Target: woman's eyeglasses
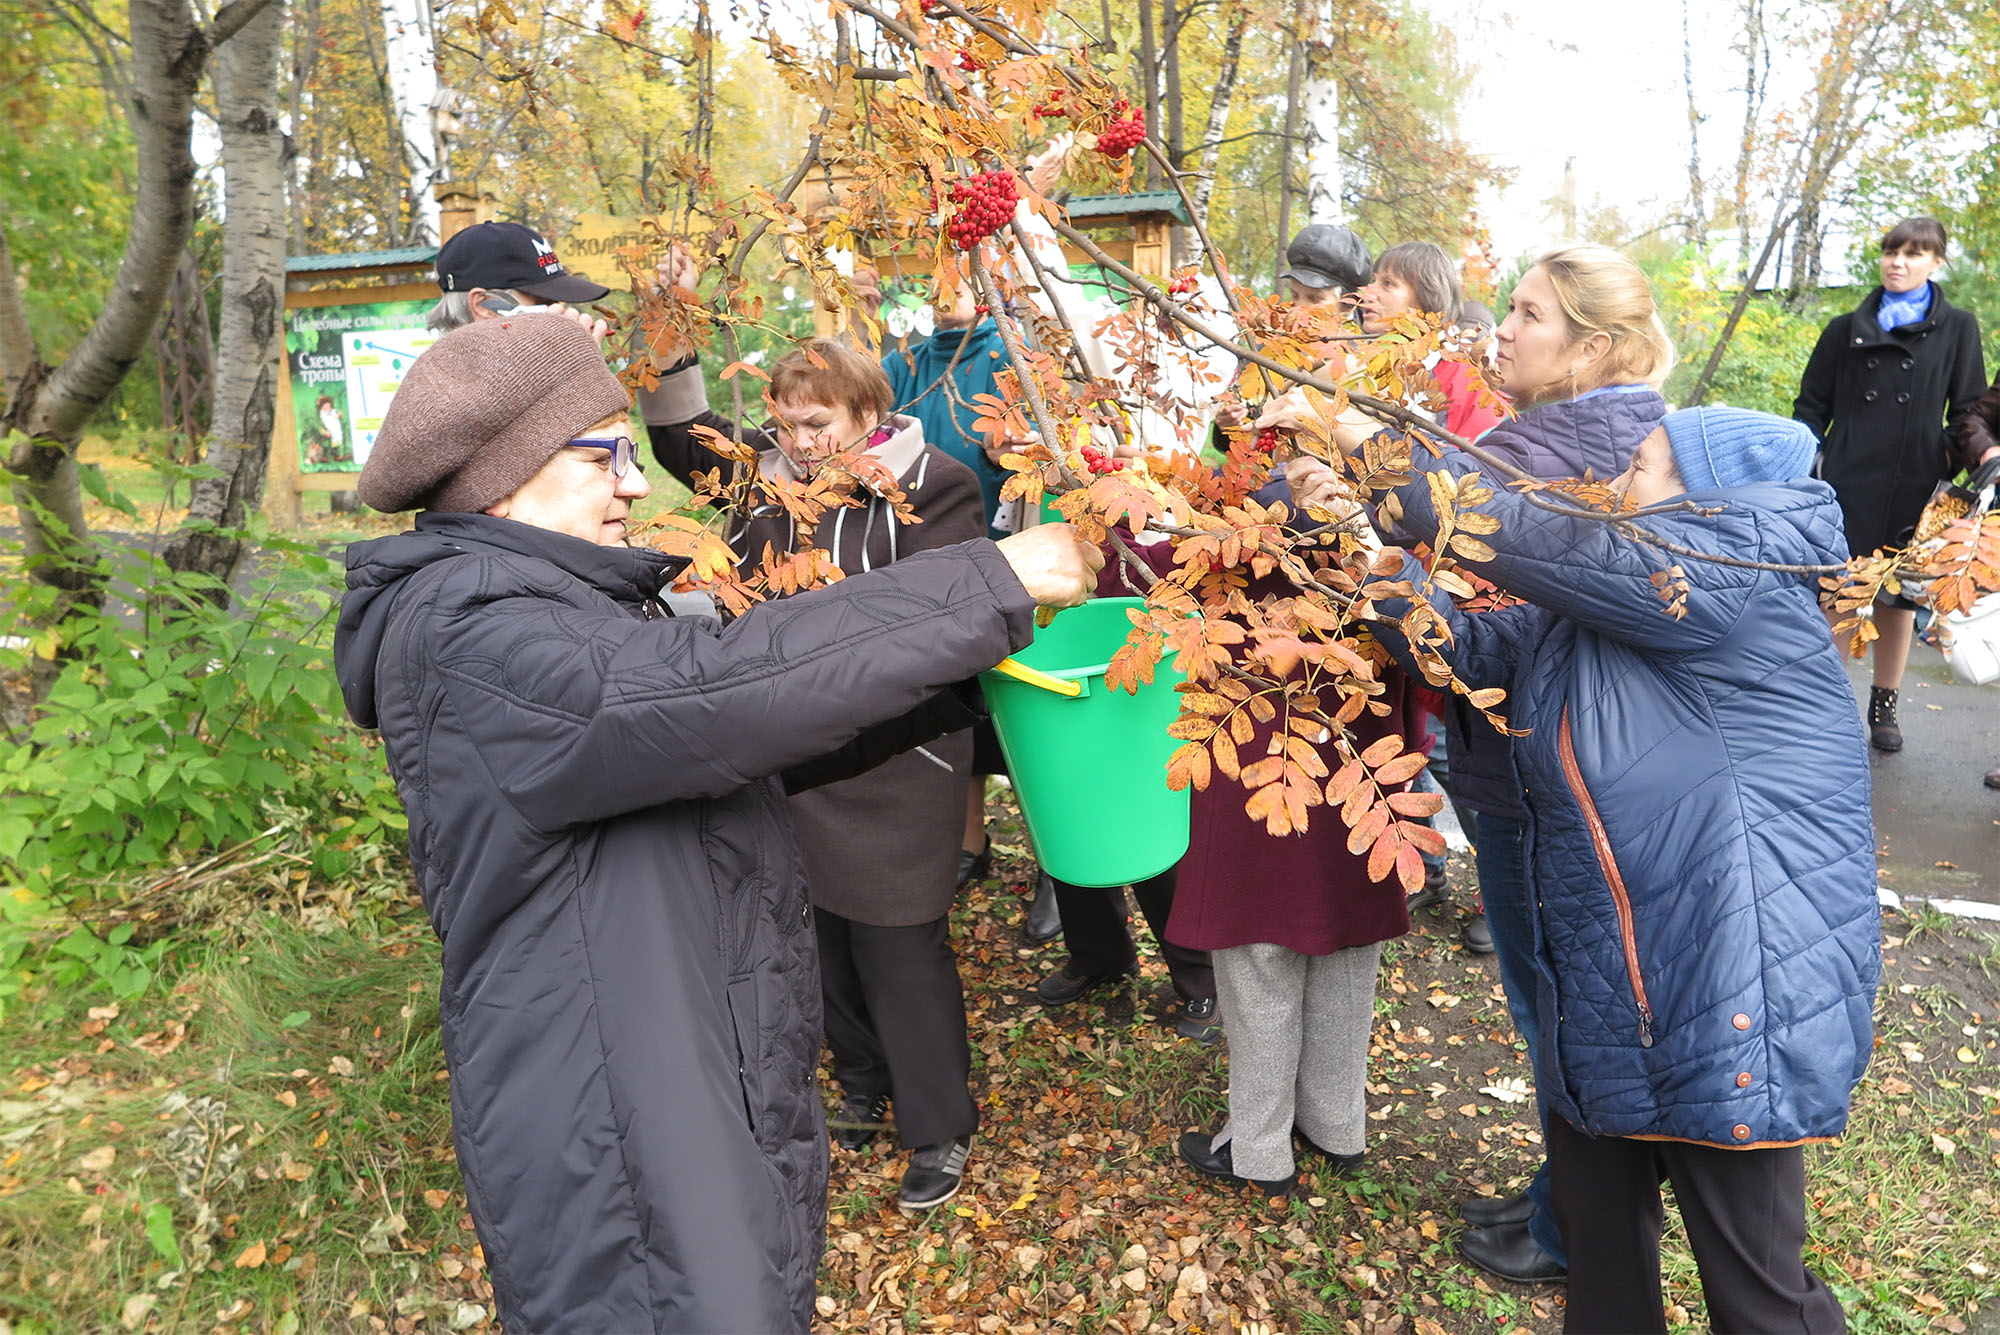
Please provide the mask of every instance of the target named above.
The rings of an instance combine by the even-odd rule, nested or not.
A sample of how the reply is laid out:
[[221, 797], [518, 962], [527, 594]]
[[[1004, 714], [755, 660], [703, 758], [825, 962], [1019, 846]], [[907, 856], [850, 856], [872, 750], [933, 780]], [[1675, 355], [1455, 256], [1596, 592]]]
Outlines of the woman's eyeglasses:
[[611, 454], [613, 477], [622, 478], [636, 463], [636, 450], [634, 442], [629, 436], [614, 436], [588, 437], [571, 439], [568, 443], [570, 447], [605, 450]]

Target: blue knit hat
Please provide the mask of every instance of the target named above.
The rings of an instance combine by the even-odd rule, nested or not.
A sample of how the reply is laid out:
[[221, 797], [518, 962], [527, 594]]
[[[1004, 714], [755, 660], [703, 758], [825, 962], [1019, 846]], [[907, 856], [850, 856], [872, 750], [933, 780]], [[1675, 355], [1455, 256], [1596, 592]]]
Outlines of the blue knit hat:
[[1737, 487], [1759, 482], [1787, 480], [1808, 475], [1817, 445], [1811, 431], [1799, 422], [1752, 410], [1724, 407], [1701, 407], [1669, 413], [1662, 422], [1684, 485], [1691, 492]]

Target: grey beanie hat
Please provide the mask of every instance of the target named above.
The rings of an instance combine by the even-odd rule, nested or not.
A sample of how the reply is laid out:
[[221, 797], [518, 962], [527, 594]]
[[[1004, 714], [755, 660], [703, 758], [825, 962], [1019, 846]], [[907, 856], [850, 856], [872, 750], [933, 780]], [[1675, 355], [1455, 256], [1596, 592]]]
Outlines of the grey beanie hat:
[[414, 360], [395, 394], [356, 485], [361, 501], [384, 513], [419, 509], [477, 513], [517, 491], [575, 436], [607, 417], [630, 410], [630, 398], [593, 337], [573, 320], [552, 314], [477, 321], [450, 332]]

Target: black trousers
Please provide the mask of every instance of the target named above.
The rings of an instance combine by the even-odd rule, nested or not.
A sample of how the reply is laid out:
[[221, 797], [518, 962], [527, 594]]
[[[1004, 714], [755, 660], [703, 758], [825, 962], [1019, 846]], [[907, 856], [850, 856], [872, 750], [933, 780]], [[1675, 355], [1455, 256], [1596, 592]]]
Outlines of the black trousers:
[[[1136, 946], [1130, 933], [1122, 888], [1077, 887], [1056, 879], [1054, 885], [1065, 941], [1076, 973], [1103, 974], [1131, 968], [1137, 961]], [[1217, 994], [1208, 952], [1177, 946], [1167, 940], [1165, 932], [1173, 901], [1177, 871], [1171, 869], [1132, 887], [1133, 895], [1152, 930], [1177, 992], [1186, 1000], [1213, 998]]]
[[976, 1132], [978, 1108], [969, 1090], [970, 1058], [962, 984], [948, 937], [948, 918], [913, 926], [883, 927], [864, 924], [816, 907], [814, 917], [820, 955], [825, 1029], [833, 1057], [833, 1072], [845, 1094], [864, 1097], [886, 1092], [892, 1100], [895, 1126], [902, 1146], [917, 1149]]
[[1804, 1265], [1802, 1251], [1807, 1238], [1803, 1147], [1736, 1150], [1677, 1142], [1588, 1137], [1552, 1113], [1546, 1127], [1553, 1207], [1570, 1260], [1565, 1335], [1666, 1335], [1659, 1272], [1659, 1237], [1665, 1220], [1660, 1183], [1670, 1182], [1699, 1267], [1710, 1326], [1719, 1335], [1776, 1335], [1797, 1332], [1834, 1335], [1846, 1329], [1839, 1302]]

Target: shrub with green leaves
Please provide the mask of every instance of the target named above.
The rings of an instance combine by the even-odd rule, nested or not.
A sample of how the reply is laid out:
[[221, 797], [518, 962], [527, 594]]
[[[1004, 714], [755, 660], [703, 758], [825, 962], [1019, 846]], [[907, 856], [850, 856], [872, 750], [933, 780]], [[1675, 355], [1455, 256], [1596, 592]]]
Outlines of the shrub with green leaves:
[[144, 552], [119, 551], [105, 608], [73, 608], [56, 620], [53, 589], [19, 578], [6, 595], [12, 647], [0, 650], [0, 674], [23, 676], [36, 656], [54, 674], [26, 732], [0, 744], [0, 1007], [31, 970], [50, 969], [71, 977], [94, 974], [115, 994], [143, 991], [159, 965], [160, 945], [134, 941], [133, 924], [97, 930], [135, 883], [257, 839], [278, 823], [308, 826], [313, 875], [336, 877], [347, 871], [351, 849], [400, 841], [404, 818], [378, 752], [344, 717], [329, 648], [341, 574], [337, 563], [312, 548], [257, 532], [260, 570], [232, 606], [222, 606], [212, 577], [172, 572]]

